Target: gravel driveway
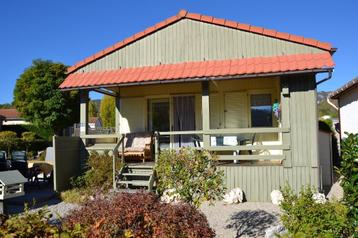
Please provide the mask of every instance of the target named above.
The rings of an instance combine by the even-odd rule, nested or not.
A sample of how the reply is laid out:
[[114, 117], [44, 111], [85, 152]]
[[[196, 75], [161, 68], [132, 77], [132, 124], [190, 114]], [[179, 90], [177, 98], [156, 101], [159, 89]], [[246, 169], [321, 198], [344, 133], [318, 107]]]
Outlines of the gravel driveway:
[[211, 206], [206, 203], [201, 206], [201, 211], [206, 215], [210, 225], [216, 232], [217, 237], [223, 238], [244, 237], [264, 237], [266, 229], [271, 226], [278, 225], [279, 223], [279, 217], [280, 211], [279, 207], [270, 203], [247, 202], [239, 204], [234, 204], [226, 205], [220, 201]]

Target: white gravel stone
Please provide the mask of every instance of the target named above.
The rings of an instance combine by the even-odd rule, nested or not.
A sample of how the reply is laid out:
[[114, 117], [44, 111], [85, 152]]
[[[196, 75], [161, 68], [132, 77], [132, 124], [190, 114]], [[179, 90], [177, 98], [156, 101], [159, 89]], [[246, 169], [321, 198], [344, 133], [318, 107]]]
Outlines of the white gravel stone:
[[279, 207], [270, 203], [252, 202], [248, 202], [237, 204], [225, 204], [222, 200], [214, 203], [211, 207], [209, 203], [205, 203], [199, 208], [206, 216], [210, 226], [216, 231], [216, 237], [221, 238], [246, 237], [265, 237], [265, 230], [270, 227], [280, 225], [279, 214], [280, 216], [280, 211]]
[[281, 191], [277, 190], [273, 190], [270, 195], [271, 197], [272, 204], [276, 205], [280, 205], [283, 200], [284, 199]]
[[228, 204], [241, 203], [243, 202], [243, 192], [241, 188], [234, 188], [228, 193], [224, 195], [224, 197], [223, 201]]

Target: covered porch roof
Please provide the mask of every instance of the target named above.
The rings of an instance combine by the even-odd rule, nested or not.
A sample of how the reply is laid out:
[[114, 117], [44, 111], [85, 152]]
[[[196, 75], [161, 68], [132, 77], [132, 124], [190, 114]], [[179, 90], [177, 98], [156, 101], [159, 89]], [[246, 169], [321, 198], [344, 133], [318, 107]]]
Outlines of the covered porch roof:
[[266, 57], [258, 57], [239, 59], [192, 62], [188, 62], [173, 64], [165, 64], [153, 66], [138, 67], [104, 71], [80, 72], [70, 74], [60, 86], [61, 90], [67, 90], [104, 87], [119, 86], [126, 86], [144, 84], [166, 83], [182, 81], [202, 80], [206, 78], [217, 79], [228, 77], [252, 77], [274, 75], [278, 75], [286, 73], [297, 73], [311, 71], [318, 72], [331, 71], [334, 65], [331, 54], [327, 52], [322, 53], [313, 53]]

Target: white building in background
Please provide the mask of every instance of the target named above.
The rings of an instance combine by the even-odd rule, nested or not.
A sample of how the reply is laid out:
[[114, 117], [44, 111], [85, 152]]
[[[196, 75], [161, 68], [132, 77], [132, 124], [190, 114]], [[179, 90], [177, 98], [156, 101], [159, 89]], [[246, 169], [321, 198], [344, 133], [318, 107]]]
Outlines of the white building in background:
[[0, 109], [0, 129], [1, 131], [1, 126], [6, 126], [21, 125], [30, 124], [24, 120], [21, 116], [19, 112], [15, 109]]
[[350, 81], [335, 91], [330, 95], [330, 98], [338, 100], [339, 112], [340, 126], [340, 130], [341, 138], [346, 138], [345, 132], [354, 133], [358, 133], [358, 76], [356, 78]]

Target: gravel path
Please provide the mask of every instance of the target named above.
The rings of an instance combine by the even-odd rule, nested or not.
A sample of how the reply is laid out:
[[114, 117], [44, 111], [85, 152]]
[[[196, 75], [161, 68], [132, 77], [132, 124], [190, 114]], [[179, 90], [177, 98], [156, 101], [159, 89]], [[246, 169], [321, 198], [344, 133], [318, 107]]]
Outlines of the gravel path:
[[216, 232], [217, 237], [222, 238], [245, 237], [264, 237], [266, 228], [279, 224], [279, 217], [280, 211], [279, 207], [270, 203], [261, 203], [247, 202], [239, 204], [233, 204], [227, 205], [220, 201], [211, 206], [206, 203], [201, 206], [201, 211], [206, 215], [210, 225]]
[[[69, 212], [80, 207], [78, 206], [80, 205], [63, 202], [59, 202], [59, 203], [52, 205], [48, 205], [47, 208], [53, 216], [50, 221], [56, 223], [59, 221], [59, 218], [64, 218], [67, 214], [68, 216]], [[36, 211], [40, 209], [42, 209], [45, 207], [41, 207], [39, 208], [33, 209], [30, 211]]]

